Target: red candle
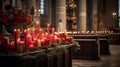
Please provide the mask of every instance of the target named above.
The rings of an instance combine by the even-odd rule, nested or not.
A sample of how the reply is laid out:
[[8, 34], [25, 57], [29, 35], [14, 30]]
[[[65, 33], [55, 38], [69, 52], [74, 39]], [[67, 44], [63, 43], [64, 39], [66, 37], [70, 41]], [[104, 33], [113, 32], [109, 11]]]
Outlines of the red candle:
[[73, 42], [73, 38], [69, 36], [67, 36], [66, 39], [69, 43], [72, 43]]
[[55, 41], [56, 43], [60, 43], [60, 37], [59, 39], [56, 35], [55, 37]]
[[32, 41], [32, 37], [29, 33], [26, 38], [27, 45], [28, 47], [31, 43]]
[[[9, 50], [12, 51], [14, 50], [14, 41], [12, 41], [8, 43]], [[17, 48], [17, 45], [16, 46]]]
[[41, 46], [45, 46], [45, 40], [43, 38], [41, 41]]
[[24, 31], [24, 35], [28, 34], [27, 33], [26, 28]]
[[48, 23], [47, 28], [48, 36], [50, 33], [50, 23], [49, 25]]
[[35, 29], [32, 29], [32, 38], [34, 38], [35, 34]]
[[25, 48], [25, 52], [27, 48], [26, 44], [26, 40], [27, 32], [25, 28], [24, 32], [24, 36]]
[[47, 31], [45, 34], [45, 38], [49, 38], [48, 35]]
[[52, 30], [52, 35], [54, 35], [55, 31], [53, 27]]
[[17, 32], [17, 39], [21, 38], [20, 37], [20, 29], [18, 29]]
[[33, 49], [34, 47], [34, 45], [32, 43], [30, 46], [29, 44], [29, 49]]
[[43, 31], [41, 28], [39, 31], [39, 38], [41, 38]]
[[38, 36], [39, 24], [39, 22], [37, 22], [36, 25], [36, 35]]
[[60, 38], [60, 34], [56, 34], [58, 38]]
[[13, 32], [14, 33], [14, 37], [17, 37], [17, 30], [15, 28]]
[[36, 37], [33, 38], [35, 48], [37, 45], [38, 47], [38, 38]]
[[28, 28], [26, 32], [27, 35], [30, 34], [30, 29]]
[[14, 29], [14, 45], [16, 51], [17, 43], [17, 31], [18, 30]]
[[45, 35], [43, 32], [40, 38], [40, 39], [44, 39]]
[[53, 39], [51, 38], [54, 36], [50, 35], [50, 43], [53, 43]]
[[55, 42], [55, 37], [56, 36], [52, 35], [52, 41]]

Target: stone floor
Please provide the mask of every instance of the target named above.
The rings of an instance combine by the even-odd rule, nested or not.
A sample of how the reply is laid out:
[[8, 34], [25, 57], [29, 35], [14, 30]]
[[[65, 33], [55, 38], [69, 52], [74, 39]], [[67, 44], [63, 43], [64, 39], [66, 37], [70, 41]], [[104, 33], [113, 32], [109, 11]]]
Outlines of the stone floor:
[[73, 58], [72, 63], [72, 67], [120, 67], [120, 45], [110, 45], [110, 49], [111, 55], [101, 55], [101, 60], [96, 61], [94, 60], [74, 60]]

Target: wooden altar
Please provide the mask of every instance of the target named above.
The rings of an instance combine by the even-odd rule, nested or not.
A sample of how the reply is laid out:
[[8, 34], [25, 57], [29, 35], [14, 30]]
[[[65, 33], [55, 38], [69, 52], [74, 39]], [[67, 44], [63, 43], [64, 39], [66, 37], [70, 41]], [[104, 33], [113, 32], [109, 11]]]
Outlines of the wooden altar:
[[[66, 52], [63, 50], [61, 50], [58, 46], [57, 50], [59, 51], [54, 51], [57, 49], [54, 47], [46, 49], [36, 50], [38, 51], [32, 51], [21, 53], [10, 53], [4, 54], [6, 53], [0, 53], [0, 65], [6, 67], [10, 66], [13, 67], [72, 67], [72, 50], [71, 52], [72, 45], [59, 45], [61, 46], [67, 50]], [[57, 52], [54, 54], [49, 54], [53, 52]], [[63, 51], [64, 52], [59, 52], [60, 50]]]

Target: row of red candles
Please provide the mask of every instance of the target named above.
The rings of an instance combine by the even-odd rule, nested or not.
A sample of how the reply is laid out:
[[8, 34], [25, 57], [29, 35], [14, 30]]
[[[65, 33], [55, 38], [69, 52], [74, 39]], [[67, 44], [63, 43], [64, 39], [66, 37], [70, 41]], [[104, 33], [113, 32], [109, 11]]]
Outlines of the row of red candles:
[[39, 24], [37, 21], [35, 29], [32, 29], [30, 32], [30, 29], [25, 29], [23, 33], [24, 33], [24, 40], [21, 39], [20, 34], [20, 29], [14, 29], [14, 37], [13, 35], [14, 39], [14, 43], [9, 43], [9, 46], [13, 45], [14, 49], [18, 51], [26, 51], [28, 49], [32, 49], [36, 47], [46, 46], [50, 46], [50, 44], [55, 43], [61, 44], [60, 43], [60, 39], [64, 40], [62, 41], [68, 41], [66, 42], [72, 43], [73, 42], [73, 38], [69, 36], [64, 33], [55, 34], [55, 31], [53, 27], [52, 29], [52, 33], [50, 33], [50, 26], [48, 23], [47, 28], [47, 32], [45, 33], [43, 29], [39, 29]]

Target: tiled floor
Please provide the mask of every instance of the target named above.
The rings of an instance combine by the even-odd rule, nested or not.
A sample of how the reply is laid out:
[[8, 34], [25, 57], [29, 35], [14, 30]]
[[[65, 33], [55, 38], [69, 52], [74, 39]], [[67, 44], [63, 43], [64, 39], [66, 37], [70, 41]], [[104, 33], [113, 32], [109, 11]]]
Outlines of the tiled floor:
[[120, 67], [120, 45], [110, 45], [110, 49], [111, 55], [101, 55], [101, 60], [96, 61], [94, 60], [74, 60], [73, 58], [72, 67]]

